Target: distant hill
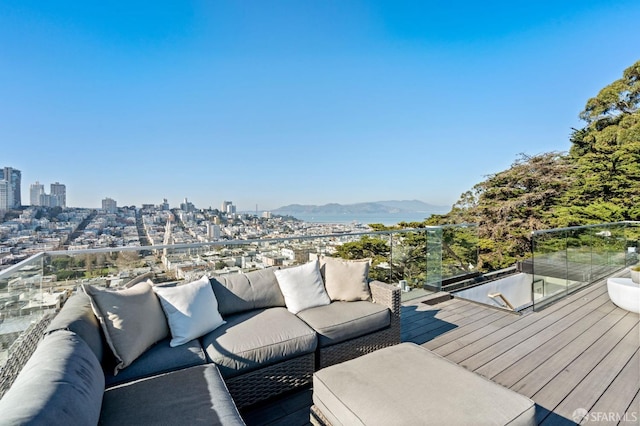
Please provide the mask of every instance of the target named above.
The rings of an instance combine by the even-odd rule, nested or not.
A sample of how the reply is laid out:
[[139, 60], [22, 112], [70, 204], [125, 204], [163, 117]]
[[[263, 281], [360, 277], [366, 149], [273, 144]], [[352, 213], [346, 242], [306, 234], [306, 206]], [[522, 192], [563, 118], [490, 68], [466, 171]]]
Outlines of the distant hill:
[[444, 213], [450, 211], [450, 206], [442, 206], [430, 204], [417, 200], [392, 200], [388, 201], [381, 201], [350, 204], [342, 205], [344, 204], [331, 203], [323, 205], [309, 205], [293, 204], [281, 207], [272, 211], [272, 213], [283, 215], [310, 214], [327, 215], [360, 214], [386, 214], [409, 213], [420, 213], [431, 214]]

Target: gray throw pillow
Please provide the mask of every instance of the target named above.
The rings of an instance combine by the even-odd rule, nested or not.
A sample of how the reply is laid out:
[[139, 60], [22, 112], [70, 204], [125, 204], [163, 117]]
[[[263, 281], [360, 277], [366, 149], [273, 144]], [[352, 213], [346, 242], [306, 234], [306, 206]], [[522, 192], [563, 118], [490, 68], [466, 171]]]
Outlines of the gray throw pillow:
[[165, 338], [170, 334], [166, 319], [159, 301], [148, 282], [143, 282], [125, 290], [115, 291], [83, 284], [83, 289], [90, 298], [93, 310], [101, 325], [107, 342], [117, 360], [114, 375], [129, 365], [155, 343]]

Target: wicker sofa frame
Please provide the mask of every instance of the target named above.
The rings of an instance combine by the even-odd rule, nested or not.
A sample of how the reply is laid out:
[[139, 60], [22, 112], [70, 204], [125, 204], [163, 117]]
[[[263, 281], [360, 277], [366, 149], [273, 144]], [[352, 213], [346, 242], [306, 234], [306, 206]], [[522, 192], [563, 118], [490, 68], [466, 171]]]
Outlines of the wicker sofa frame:
[[273, 397], [290, 390], [311, 384], [313, 372], [318, 369], [349, 360], [385, 347], [400, 343], [400, 324], [401, 294], [399, 288], [379, 281], [373, 281], [369, 283], [374, 303], [380, 304], [390, 309], [390, 327], [328, 347], [317, 349], [315, 354], [304, 355], [225, 380], [228, 388], [238, 407], [242, 408]]
[[400, 335], [401, 327], [400, 320], [401, 298], [400, 289], [389, 284], [378, 281], [373, 281], [369, 283], [374, 303], [381, 304], [389, 309], [391, 315], [389, 327], [375, 332], [334, 345], [318, 349], [317, 360], [316, 365], [317, 369], [323, 368], [355, 358], [382, 348], [395, 345], [400, 343]]

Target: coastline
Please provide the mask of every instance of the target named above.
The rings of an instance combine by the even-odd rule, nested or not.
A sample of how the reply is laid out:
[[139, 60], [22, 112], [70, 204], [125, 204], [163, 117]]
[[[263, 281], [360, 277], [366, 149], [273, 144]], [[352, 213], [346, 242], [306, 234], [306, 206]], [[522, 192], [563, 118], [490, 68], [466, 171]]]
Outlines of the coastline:
[[376, 223], [380, 223], [387, 226], [395, 225], [400, 222], [421, 222], [432, 215], [431, 213], [423, 212], [413, 212], [411, 213], [381, 214], [347, 214], [333, 215], [311, 214], [296, 214], [291, 216], [308, 223], [331, 224], [344, 224], [359, 223], [365, 225]]

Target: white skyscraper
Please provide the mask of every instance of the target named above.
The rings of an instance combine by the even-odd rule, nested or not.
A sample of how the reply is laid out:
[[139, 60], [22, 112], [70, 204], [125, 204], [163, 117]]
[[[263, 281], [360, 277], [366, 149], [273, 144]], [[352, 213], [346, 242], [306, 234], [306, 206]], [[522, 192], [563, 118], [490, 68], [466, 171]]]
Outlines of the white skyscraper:
[[40, 184], [37, 180], [35, 183], [30, 185], [30, 205], [33, 206], [38, 206], [42, 205], [41, 202], [41, 196], [45, 194], [44, 189], [44, 185]]
[[6, 196], [10, 198], [10, 203], [7, 208], [17, 208], [21, 207], [21, 171], [10, 167], [5, 167], [0, 170], [0, 179], [8, 182], [10, 194]]
[[51, 191], [51, 201], [52, 207], [59, 207], [66, 208], [66, 186], [63, 184], [58, 183], [60, 182], [56, 182], [50, 185]]
[[13, 205], [13, 200], [11, 186], [7, 180], [1, 179], [0, 182], [0, 211], [11, 209]]
[[110, 198], [106, 198], [102, 200], [102, 210], [108, 213], [116, 213], [117, 211], [117, 205], [116, 201]]

